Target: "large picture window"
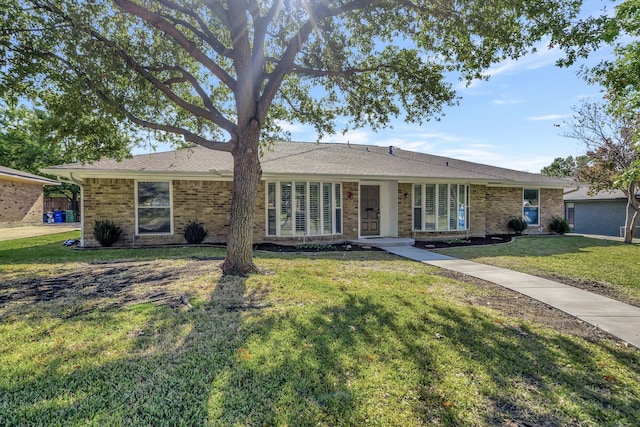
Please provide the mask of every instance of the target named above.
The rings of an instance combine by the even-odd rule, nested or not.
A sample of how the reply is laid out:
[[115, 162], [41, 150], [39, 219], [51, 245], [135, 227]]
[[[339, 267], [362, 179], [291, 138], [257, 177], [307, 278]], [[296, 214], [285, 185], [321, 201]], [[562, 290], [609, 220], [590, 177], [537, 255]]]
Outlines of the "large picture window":
[[414, 231], [441, 231], [464, 230], [468, 229], [468, 186], [461, 184], [439, 184], [414, 184], [413, 189], [413, 227]]
[[539, 189], [523, 189], [523, 217], [528, 225], [539, 225]]
[[136, 186], [136, 220], [137, 234], [169, 234], [172, 232], [171, 197], [171, 186], [169, 182], [145, 182], [139, 181]]
[[267, 236], [304, 236], [342, 234], [341, 183], [324, 182], [286, 181], [280, 182], [270, 182], [266, 184], [267, 192], [266, 196], [267, 202], [266, 212], [267, 230]]

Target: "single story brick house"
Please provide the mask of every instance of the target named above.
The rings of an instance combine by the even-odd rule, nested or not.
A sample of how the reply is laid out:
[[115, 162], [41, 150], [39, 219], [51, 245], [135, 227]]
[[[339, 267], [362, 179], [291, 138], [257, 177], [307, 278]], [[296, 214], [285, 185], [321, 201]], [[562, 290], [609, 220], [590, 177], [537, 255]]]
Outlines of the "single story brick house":
[[[263, 175], [256, 203], [254, 242], [282, 242], [343, 241], [372, 237], [447, 238], [508, 233], [507, 220], [514, 215], [528, 218], [530, 232], [544, 231], [553, 216], [563, 216], [563, 189], [572, 185], [569, 181], [535, 174], [388, 147], [326, 143], [278, 142], [270, 149], [266, 149], [261, 159]], [[152, 245], [184, 242], [183, 230], [190, 220], [201, 222], [209, 232], [206, 242], [225, 242], [230, 213], [233, 162], [230, 153], [196, 147], [168, 152], [138, 155], [120, 162], [108, 159], [89, 164], [70, 164], [42, 169], [47, 173], [82, 186], [82, 246], [96, 246], [92, 231], [95, 220], [110, 219], [124, 229], [119, 245]]]
[[4, 166], [0, 166], [0, 224], [6, 225], [21, 224], [34, 224], [43, 222], [43, 185], [59, 185], [59, 182], [43, 177]]
[[[590, 195], [588, 186], [581, 186], [575, 191], [568, 191], [564, 196], [565, 217], [569, 223], [572, 232], [584, 234], [601, 235], [623, 237], [626, 218], [627, 198], [621, 190], [603, 191]], [[636, 230], [635, 236], [640, 236], [640, 230]], [[640, 198], [640, 194], [635, 197]]]

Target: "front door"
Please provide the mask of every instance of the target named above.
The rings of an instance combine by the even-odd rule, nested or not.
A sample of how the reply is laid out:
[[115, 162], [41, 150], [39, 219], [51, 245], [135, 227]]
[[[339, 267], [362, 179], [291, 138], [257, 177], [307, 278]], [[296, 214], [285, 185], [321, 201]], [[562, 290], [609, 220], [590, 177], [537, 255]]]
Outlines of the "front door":
[[361, 223], [360, 228], [362, 236], [375, 236], [379, 235], [379, 220], [380, 208], [379, 201], [380, 187], [372, 185], [364, 185], [360, 187], [360, 213]]

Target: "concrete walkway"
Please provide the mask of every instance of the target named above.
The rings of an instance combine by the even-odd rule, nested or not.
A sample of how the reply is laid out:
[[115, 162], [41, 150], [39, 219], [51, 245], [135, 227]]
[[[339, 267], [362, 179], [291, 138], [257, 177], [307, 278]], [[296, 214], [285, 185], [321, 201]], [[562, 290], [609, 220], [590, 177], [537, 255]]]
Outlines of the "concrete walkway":
[[640, 349], [640, 308], [577, 288], [542, 278], [510, 270], [465, 260], [458, 259], [409, 246], [383, 248], [389, 252], [410, 259], [445, 269], [461, 273], [497, 284], [535, 299], [561, 310], [603, 330]]
[[23, 226], [4, 228], [0, 228], [0, 241], [4, 241], [46, 235], [61, 233], [80, 230], [80, 223], [54, 223], [50, 224], [35, 225], [27, 226]]

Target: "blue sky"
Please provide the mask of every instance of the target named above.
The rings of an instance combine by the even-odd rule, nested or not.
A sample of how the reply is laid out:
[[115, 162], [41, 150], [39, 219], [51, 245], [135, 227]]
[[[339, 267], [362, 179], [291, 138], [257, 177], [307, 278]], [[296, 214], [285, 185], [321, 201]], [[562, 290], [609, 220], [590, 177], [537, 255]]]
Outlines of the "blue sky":
[[[486, 72], [490, 75], [489, 81], [475, 81], [468, 87], [458, 81], [451, 81], [462, 98], [458, 106], [448, 107], [440, 121], [430, 121], [420, 125], [407, 124], [401, 121], [394, 123], [393, 129], [374, 132], [364, 128], [345, 134], [322, 138], [322, 142], [345, 142], [396, 147], [531, 172], [538, 172], [555, 158], [584, 154], [585, 148], [580, 142], [562, 135], [566, 130], [564, 122], [569, 121], [573, 114], [572, 107], [577, 106], [584, 97], [599, 101], [602, 97], [601, 87], [589, 85], [577, 74], [579, 67], [561, 68], [555, 66], [555, 62], [561, 55], [560, 51], [547, 48], [547, 42], [538, 45], [538, 52], [516, 61], [507, 61], [497, 64]], [[317, 137], [311, 128], [299, 125], [292, 125], [287, 128], [292, 132], [292, 139], [299, 141], [315, 141]], [[584, 64], [594, 65], [609, 55], [610, 50], [603, 50], [593, 54]]]

